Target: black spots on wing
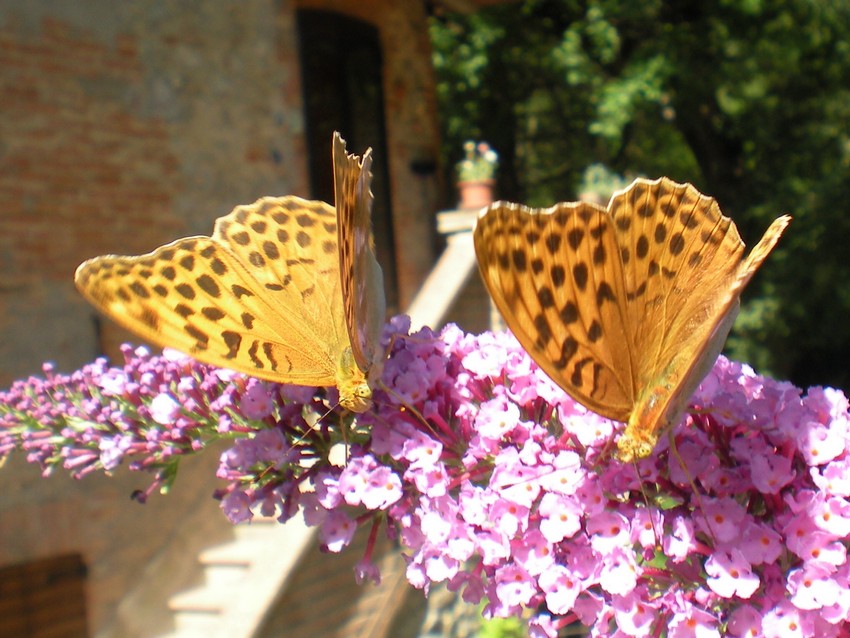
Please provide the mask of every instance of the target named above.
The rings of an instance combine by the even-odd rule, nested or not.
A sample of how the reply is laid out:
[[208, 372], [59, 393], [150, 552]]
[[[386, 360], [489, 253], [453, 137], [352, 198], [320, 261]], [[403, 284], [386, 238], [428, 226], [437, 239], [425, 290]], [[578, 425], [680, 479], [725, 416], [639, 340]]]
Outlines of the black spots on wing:
[[594, 343], [600, 339], [603, 334], [603, 330], [601, 325], [595, 318], [591, 323], [588, 329], [587, 335], [590, 342]]
[[316, 223], [316, 219], [312, 215], [306, 214], [302, 214], [296, 216], [295, 220], [299, 227], [303, 229], [309, 229], [313, 227]]
[[685, 247], [685, 240], [683, 235], [680, 231], [672, 235], [668, 244], [669, 250], [672, 255], [677, 256], [682, 253]]
[[240, 246], [248, 246], [251, 242], [251, 238], [249, 234], [245, 231], [241, 231], [229, 236], [230, 241]]
[[249, 263], [253, 266], [257, 268], [262, 268], [266, 266], [266, 261], [262, 254], [255, 250], [249, 253], [248, 258]]
[[174, 281], [176, 277], [176, 271], [174, 267], [170, 265], [166, 265], [160, 269], [160, 275], [166, 279], [170, 281]]
[[596, 302], [597, 306], [601, 308], [606, 302], [616, 303], [617, 301], [616, 295], [608, 282], [602, 281], [597, 289]]
[[201, 314], [206, 318], [212, 321], [219, 321], [226, 316], [224, 312], [218, 308], [214, 307], [205, 307], [201, 309]]
[[242, 335], [234, 331], [222, 331], [221, 336], [228, 350], [224, 357], [228, 359], [234, 359], [237, 357], [242, 341]]
[[217, 257], [215, 257], [209, 261], [209, 265], [211, 270], [218, 276], [222, 276], [228, 272], [227, 268], [223, 261]]
[[137, 296], [146, 299], [151, 297], [150, 293], [146, 286], [140, 282], [134, 280], [129, 286], [131, 291]]
[[243, 297], [253, 297], [254, 293], [249, 289], [242, 286], [238, 284], [231, 285], [231, 292], [237, 299], [241, 299]]
[[214, 279], [208, 275], [202, 274], [195, 280], [199, 287], [211, 297], [218, 298], [221, 296], [221, 292], [220, 288]]
[[675, 216], [678, 209], [678, 205], [672, 200], [668, 200], [658, 205], [658, 208], [662, 215], [667, 218], [670, 219]]
[[180, 282], [175, 286], [175, 290], [184, 298], [189, 300], [193, 300], [196, 296], [195, 290], [193, 286], [184, 282]]
[[262, 244], [262, 250], [267, 260], [274, 261], [280, 258], [280, 253], [277, 244], [274, 242], [266, 240]]
[[200, 350], [204, 350], [208, 349], [209, 343], [209, 336], [203, 331], [191, 324], [187, 324], [184, 328], [187, 334], [193, 338], [196, 342], [194, 347]]
[[645, 259], [649, 251], [649, 241], [645, 235], [641, 235], [638, 239], [636, 243], [636, 255], [639, 260]]
[[604, 245], [602, 243], [598, 243], [593, 250], [592, 258], [594, 265], [601, 265], [605, 263], [607, 255]]
[[255, 368], [260, 369], [264, 367], [262, 362], [257, 356], [259, 349], [258, 341], [254, 340], [251, 344], [248, 350], [248, 354], [250, 359], [254, 365]]
[[548, 344], [552, 337], [551, 329], [545, 315], [539, 313], [534, 319], [534, 324], [537, 334], [537, 338], [536, 343], [539, 348], [545, 348], [546, 344]]
[[297, 244], [302, 248], [306, 249], [311, 245], [312, 239], [309, 233], [302, 230], [297, 233], [295, 239]]
[[544, 264], [542, 258], [534, 258], [530, 264], [533, 274], [537, 275], [541, 273], [544, 268]]
[[622, 232], [626, 232], [630, 229], [632, 221], [630, 216], [624, 214], [619, 216], [615, 217], [615, 224], [618, 230]]
[[246, 312], [242, 312], [240, 316], [241, 321], [243, 326], [248, 330], [252, 330], [254, 326], [255, 317], [253, 314]]
[[187, 318], [195, 314], [194, 308], [182, 303], [177, 303], [174, 308], [175, 312], [180, 316], [184, 318]]
[[278, 363], [274, 355], [274, 349], [272, 344], [268, 342], [263, 342], [263, 352], [266, 358], [269, 362], [272, 370], [278, 370]]
[[579, 262], [574, 265], [572, 270], [573, 278], [577, 288], [581, 291], [585, 290], [587, 285], [589, 274], [587, 266], [584, 262]]
[[521, 273], [525, 272], [527, 267], [527, 263], [526, 252], [521, 249], [516, 249], [512, 251], [511, 256], [514, 267], [517, 271]]
[[190, 254], [186, 254], [181, 257], [178, 262], [180, 266], [184, 269], [188, 271], [192, 271], [195, 265], [195, 259], [194, 255]]
[[694, 251], [689, 257], [687, 262], [689, 267], [695, 268], [701, 264], [703, 258], [700, 252]]
[[559, 316], [560, 320], [566, 325], [572, 324], [579, 319], [578, 306], [572, 301], [567, 301], [560, 311]]
[[696, 215], [691, 213], [690, 211], [684, 211], [680, 214], [679, 219], [680, 223], [686, 228], [690, 230], [697, 228], [700, 224], [700, 222]]
[[565, 270], [563, 266], [559, 264], [556, 264], [551, 267], [550, 272], [550, 277], [553, 285], [557, 288], [561, 288], [566, 281], [566, 274]]
[[567, 336], [562, 343], [560, 349], [559, 358], [553, 362], [556, 368], [562, 370], [566, 368], [572, 358], [580, 348], [577, 340], [571, 336]]
[[555, 299], [551, 288], [547, 286], [542, 286], [537, 292], [537, 297], [541, 308], [546, 309], [554, 307], [555, 303]]
[[154, 310], [144, 305], [140, 314], [139, 319], [152, 330], [157, 331], [159, 330], [159, 315]]
[[579, 248], [583, 240], [585, 235], [585, 231], [580, 228], [575, 228], [570, 230], [567, 234], [567, 242], [571, 249], [575, 251]]

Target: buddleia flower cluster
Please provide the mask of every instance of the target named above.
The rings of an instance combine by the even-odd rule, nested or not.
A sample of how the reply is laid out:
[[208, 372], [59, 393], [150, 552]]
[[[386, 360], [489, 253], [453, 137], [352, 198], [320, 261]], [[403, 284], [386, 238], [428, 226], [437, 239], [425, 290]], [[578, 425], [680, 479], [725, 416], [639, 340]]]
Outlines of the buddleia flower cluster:
[[850, 565], [846, 559], [850, 528], [850, 465], [847, 398], [838, 390], [812, 387], [805, 395], [793, 385], [760, 377], [749, 367], [720, 358], [691, 401], [691, 412], [673, 432], [674, 447], [665, 437], [651, 456], [635, 465], [618, 462], [612, 454], [621, 425], [596, 416], [570, 399], [546, 377], [508, 333], [466, 334], [452, 325], [437, 334], [425, 329], [411, 336], [405, 317], [392, 320], [384, 337], [392, 346], [372, 410], [355, 418], [336, 407], [335, 391], [275, 385], [205, 366], [177, 353], [124, 348], [125, 365], [111, 368], [101, 359], [68, 376], [45, 368], [45, 376], [18, 382], [0, 396], [0, 455], [18, 448], [48, 472], [60, 466], [79, 478], [93, 471], [113, 472], [121, 464], [155, 473], [141, 500], [169, 486], [180, 458], [224, 437], [233, 443], [220, 459], [218, 496], [225, 514], [235, 523], [261, 513], [285, 520], [300, 514], [320, 531], [320, 542], [331, 552], [345, 551], [355, 533], [369, 533], [370, 543], [357, 568], [356, 578], [380, 580], [370, 556], [378, 532], [398, 540], [407, 560], [407, 580], [425, 592], [440, 582], [491, 617], [528, 617], [531, 636], [553, 637], [567, 624], [582, 623], [592, 636], [811, 637], [850, 636]]

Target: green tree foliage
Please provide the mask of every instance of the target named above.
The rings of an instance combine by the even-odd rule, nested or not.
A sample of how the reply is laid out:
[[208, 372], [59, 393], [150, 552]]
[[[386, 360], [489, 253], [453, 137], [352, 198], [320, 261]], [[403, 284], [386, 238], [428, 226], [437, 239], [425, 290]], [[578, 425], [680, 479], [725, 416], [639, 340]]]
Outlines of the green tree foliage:
[[734, 218], [748, 246], [754, 244], [772, 219], [785, 211], [795, 217], [790, 229], [745, 296], [745, 304], [729, 345], [729, 355], [800, 384], [829, 384], [850, 389], [850, 3], [833, 0], [595, 0], [532, 0], [495, 6], [470, 15], [437, 15], [431, 25], [443, 120], [446, 166], [451, 167], [459, 157], [464, 138], [485, 139], [500, 153], [499, 196], [537, 206], [575, 198], [587, 168], [596, 163], [622, 175], [666, 176], [688, 182], [719, 200], [722, 210]]

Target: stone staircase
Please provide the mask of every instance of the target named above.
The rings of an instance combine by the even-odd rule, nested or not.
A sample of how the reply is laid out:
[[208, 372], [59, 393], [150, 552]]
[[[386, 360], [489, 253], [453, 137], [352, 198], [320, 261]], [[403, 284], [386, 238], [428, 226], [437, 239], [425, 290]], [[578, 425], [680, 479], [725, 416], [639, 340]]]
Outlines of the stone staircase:
[[234, 526], [235, 538], [231, 541], [203, 550], [197, 558], [205, 576], [203, 584], [176, 594], [169, 601], [169, 607], [174, 615], [174, 632], [163, 635], [175, 638], [248, 638], [254, 636], [264, 619], [266, 612], [285, 585], [303, 551], [312, 541], [314, 530], [308, 528], [299, 517], [282, 525], [274, 519], [255, 518], [251, 523]]

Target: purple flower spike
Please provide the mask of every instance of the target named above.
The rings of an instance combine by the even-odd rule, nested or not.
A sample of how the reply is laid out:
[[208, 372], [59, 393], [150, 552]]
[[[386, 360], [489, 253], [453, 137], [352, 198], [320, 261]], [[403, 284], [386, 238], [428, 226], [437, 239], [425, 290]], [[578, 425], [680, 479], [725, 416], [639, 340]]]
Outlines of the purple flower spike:
[[472, 603], [485, 601], [486, 616], [529, 616], [529, 635], [552, 637], [564, 626], [580, 620], [596, 636], [850, 636], [850, 418], [847, 399], [839, 390], [814, 388], [805, 395], [792, 385], [758, 376], [749, 367], [720, 358], [691, 400], [691, 411], [673, 431], [674, 451], [664, 438], [650, 457], [634, 465], [621, 463], [612, 456], [622, 425], [603, 419], [575, 403], [547, 378], [508, 333], [471, 336], [450, 325], [438, 335], [427, 329], [408, 336], [409, 322], [397, 316], [387, 327], [384, 343], [392, 345], [371, 411], [355, 417], [335, 405], [336, 390], [280, 386], [205, 366], [171, 351], [155, 357], [145, 349], [124, 348], [125, 365], [112, 369], [101, 359], [68, 376], [45, 367], [45, 377], [22, 380], [0, 395], [0, 455], [18, 448], [47, 472], [60, 465], [79, 477], [93, 471], [113, 471], [123, 462], [156, 475], [150, 489], [168, 487], [180, 458], [223, 436], [234, 441], [219, 463], [221, 507], [233, 522], [250, 519], [257, 511], [286, 520], [300, 511], [329, 551], [345, 551], [358, 528], [369, 534], [368, 550], [355, 569], [358, 581], [380, 579], [370, 557], [379, 529], [403, 545], [409, 581], [424, 591], [440, 581]]

